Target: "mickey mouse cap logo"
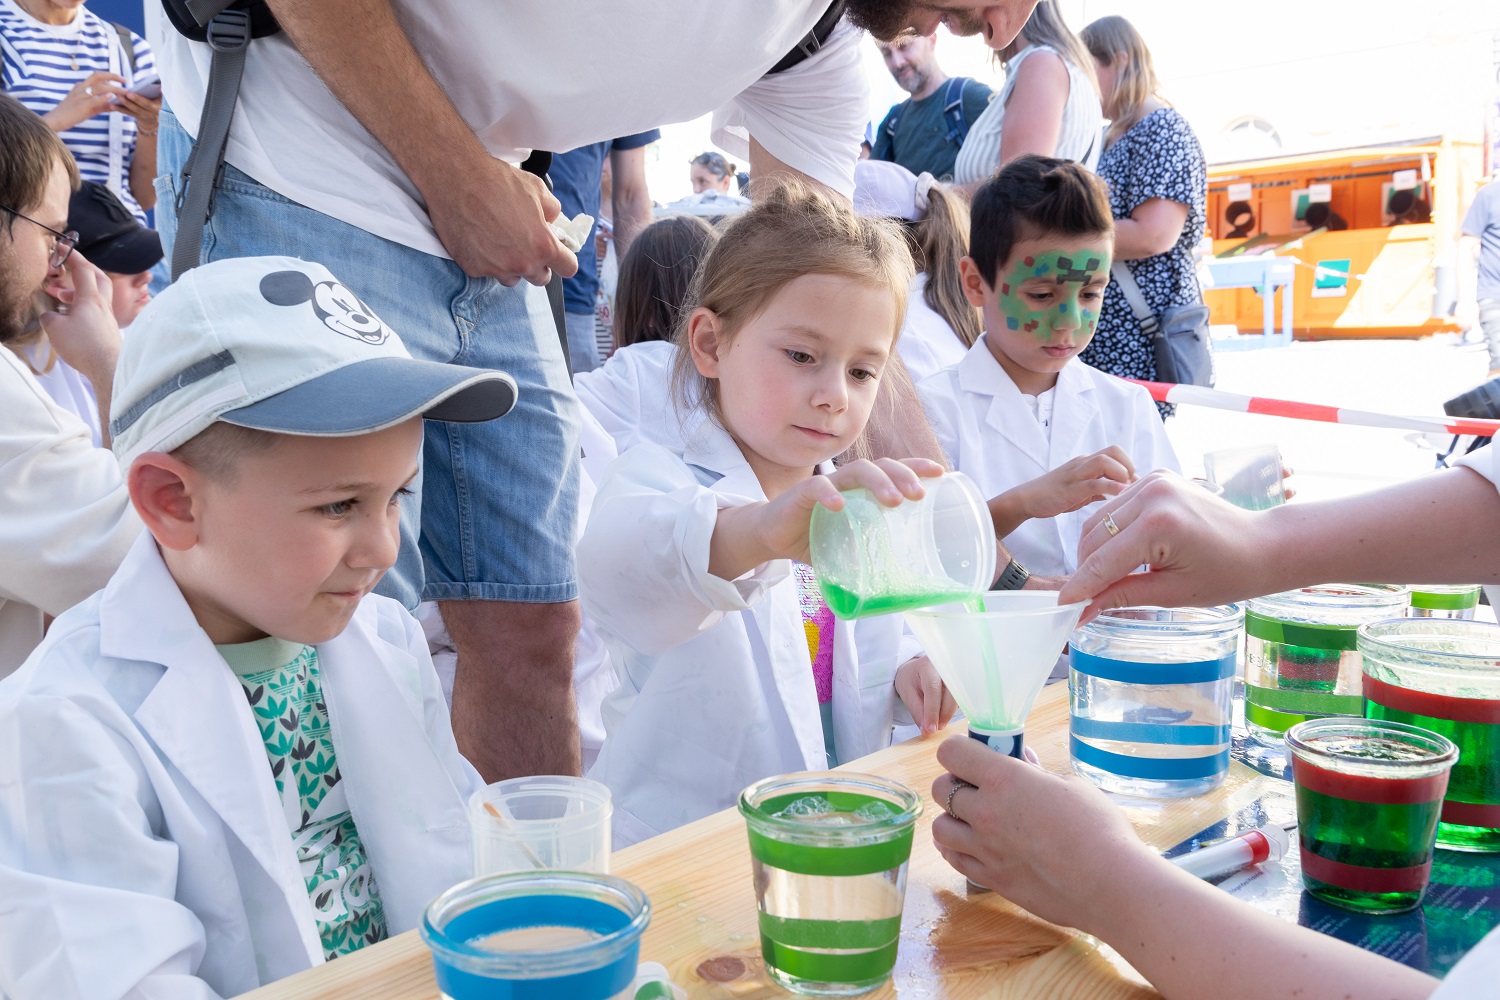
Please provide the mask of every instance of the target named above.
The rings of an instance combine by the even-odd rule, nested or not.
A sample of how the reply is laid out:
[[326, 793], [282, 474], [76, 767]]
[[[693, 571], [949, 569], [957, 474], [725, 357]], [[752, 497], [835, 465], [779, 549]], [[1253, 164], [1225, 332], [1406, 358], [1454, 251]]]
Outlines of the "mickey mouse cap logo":
[[310, 302], [317, 318], [332, 331], [371, 345], [384, 344], [391, 334], [389, 328], [346, 286], [336, 281], [320, 281], [316, 283], [304, 271], [284, 270], [264, 275], [259, 286], [262, 297], [274, 305], [291, 307]]

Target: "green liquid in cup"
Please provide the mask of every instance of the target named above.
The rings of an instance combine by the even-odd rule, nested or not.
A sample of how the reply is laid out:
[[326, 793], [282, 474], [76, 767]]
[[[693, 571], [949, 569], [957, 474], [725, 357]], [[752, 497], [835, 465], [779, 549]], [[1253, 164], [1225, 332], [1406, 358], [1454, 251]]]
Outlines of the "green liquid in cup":
[[[854, 996], [874, 989], [889, 977], [896, 959], [912, 833], [910, 825], [899, 831], [885, 830], [840, 846], [820, 846], [779, 840], [758, 833], [752, 823], [751, 850], [763, 958], [770, 978], [790, 991], [813, 996]], [[815, 839], [817, 829], [837, 830], [896, 815], [898, 807], [875, 797], [839, 792], [815, 793], [766, 802], [764, 816], [807, 826]]]
[[[1367, 700], [1366, 711], [1367, 718], [1402, 722], [1435, 732], [1451, 740], [1459, 749], [1459, 756], [1450, 773], [1446, 801], [1486, 805], [1500, 805], [1500, 724], [1461, 722], [1425, 716], [1392, 708]], [[1437, 842], [1439, 846], [1460, 850], [1500, 853], [1500, 828], [1483, 827], [1441, 822], [1438, 827]]]
[[[1425, 877], [1417, 888], [1380, 891], [1349, 884], [1362, 876], [1379, 879], [1381, 873], [1431, 864], [1441, 799], [1415, 803], [1373, 803], [1354, 799], [1378, 797], [1371, 789], [1419, 783], [1392, 777], [1378, 778], [1320, 768], [1294, 755], [1293, 762], [1300, 842], [1304, 858], [1303, 884], [1310, 893], [1326, 901], [1348, 909], [1371, 913], [1394, 913], [1418, 907], [1426, 887]], [[1391, 740], [1372, 739], [1355, 748], [1336, 736], [1340, 742], [1339, 753], [1376, 760], [1430, 760], [1431, 753]], [[1348, 882], [1334, 876], [1326, 881], [1308, 873], [1308, 855], [1360, 869]], [[1323, 787], [1349, 796], [1320, 793], [1304, 786], [1302, 774], [1317, 770]]]
[[[896, 584], [878, 593], [860, 595], [838, 584], [820, 579], [819, 586], [825, 600], [836, 617], [843, 620], [899, 612], [959, 601], [970, 601], [971, 592], [963, 588], [935, 589], [928, 587], [906, 587]], [[984, 610], [981, 603], [978, 610]]]

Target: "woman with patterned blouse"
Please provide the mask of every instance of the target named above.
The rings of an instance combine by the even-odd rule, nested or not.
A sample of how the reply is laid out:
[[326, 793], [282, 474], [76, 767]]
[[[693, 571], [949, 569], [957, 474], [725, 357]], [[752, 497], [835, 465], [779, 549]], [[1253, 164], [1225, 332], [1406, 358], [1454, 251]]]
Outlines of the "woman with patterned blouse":
[[[1105, 116], [1111, 120], [1097, 172], [1109, 185], [1116, 230], [1115, 256], [1126, 263], [1148, 305], [1158, 317], [1167, 307], [1200, 301], [1201, 294], [1195, 274], [1194, 250], [1206, 228], [1206, 165], [1200, 144], [1185, 118], [1161, 98], [1150, 52], [1136, 29], [1124, 18], [1109, 15], [1085, 26], [1080, 36], [1095, 61]], [[1080, 358], [1096, 368], [1122, 377], [1155, 379], [1153, 350], [1117, 282], [1112, 279], [1106, 290], [1095, 338]], [[1164, 418], [1173, 412], [1173, 406], [1158, 403]]]

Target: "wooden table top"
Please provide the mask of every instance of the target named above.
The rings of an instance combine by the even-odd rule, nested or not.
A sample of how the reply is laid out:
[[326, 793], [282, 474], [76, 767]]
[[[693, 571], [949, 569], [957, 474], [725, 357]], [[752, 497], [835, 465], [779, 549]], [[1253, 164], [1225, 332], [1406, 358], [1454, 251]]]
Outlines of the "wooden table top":
[[[1133, 1000], [1158, 996], [1123, 962], [1085, 937], [1039, 920], [992, 893], [975, 890], [939, 856], [931, 840], [930, 824], [942, 807], [927, 796], [932, 782], [942, 771], [933, 754], [942, 738], [965, 731], [961, 722], [938, 735], [901, 744], [853, 762], [846, 769], [877, 774], [903, 782], [921, 794], [926, 808], [916, 827], [896, 966], [891, 982], [867, 996], [916, 1000], [1015, 997], [1031, 1000]], [[789, 997], [788, 993], [767, 981], [761, 960], [748, 845], [742, 818], [732, 808], [613, 854], [612, 872], [639, 885], [651, 898], [654, 916], [642, 942], [641, 959], [662, 963], [693, 1000]], [[415, 930], [242, 996], [251, 1000], [437, 1000], [429, 953]], [[1211, 794], [1183, 800], [1152, 800], [1127, 809], [1140, 836], [1163, 851], [1224, 818], [1260, 776], [1236, 760], [1225, 783]], [[1028, 721], [1027, 740], [1047, 769], [1061, 774], [1069, 771], [1067, 684], [1047, 687]]]

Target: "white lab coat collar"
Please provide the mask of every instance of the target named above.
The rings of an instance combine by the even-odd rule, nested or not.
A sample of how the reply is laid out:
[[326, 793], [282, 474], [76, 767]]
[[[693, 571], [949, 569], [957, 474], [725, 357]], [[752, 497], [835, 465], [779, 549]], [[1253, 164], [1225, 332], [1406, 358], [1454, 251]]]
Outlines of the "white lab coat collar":
[[107, 658], [140, 661], [142, 669], [166, 670], [133, 714], [137, 722], [162, 753], [215, 812], [278, 886], [298, 928], [311, 965], [322, 962], [322, 951], [306, 887], [297, 865], [266, 763], [265, 748], [237, 679], [191, 612], [149, 532], [143, 531], [104, 591], [99, 610], [100, 653]]
[[1050, 440], [1037, 421], [1019, 389], [994, 357], [983, 335], [970, 349], [957, 368], [960, 390], [991, 398], [985, 414], [985, 424], [1005, 438], [1044, 472], [1076, 456], [1075, 446], [1099, 415], [1088, 373], [1082, 370], [1083, 362], [1073, 358], [1060, 372], [1056, 386]]
[[[795, 657], [775, 656], [771, 651], [790, 641], [806, 649], [806, 631], [799, 627], [792, 636], [782, 634], [788, 623], [802, 624], [798, 586], [771, 587], [765, 598], [750, 607], [762, 646], [757, 657], [771, 666], [777, 692], [794, 731], [807, 769], [820, 769], [825, 766], [826, 752], [820, 716], [809, 716], [795, 692], [800, 687], [814, 687], [809, 664], [799, 663]], [[686, 423], [683, 459], [686, 464], [722, 478], [710, 486], [720, 498], [720, 507], [751, 501], [768, 500], [758, 478], [731, 435], [714, 420], [704, 414]], [[852, 671], [857, 663], [850, 627], [835, 627], [835, 669], [844, 664]], [[846, 705], [835, 704], [835, 711], [856, 712], [859, 700], [849, 694], [857, 689], [857, 679], [836, 676], [835, 683], [844, 693]], [[835, 470], [831, 460], [818, 466], [816, 472], [827, 475]], [[853, 723], [838, 717], [837, 722]]]
[[[699, 468], [719, 478], [711, 484], [717, 494], [732, 498], [721, 507], [749, 501], [766, 501], [767, 497], [755, 473], [731, 435], [713, 419], [704, 413], [684, 419], [684, 439], [683, 460], [688, 466]], [[836, 468], [831, 460], [818, 465], [815, 471], [819, 474], [831, 474]]]
[[[143, 668], [166, 670], [133, 714], [140, 726], [273, 879], [283, 895], [313, 965], [323, 960], [314, 914], [267, 767], [265, 748], [237, 679], [194, 618], [149, 532], [143, 532], [104, 592], [100, 607], [100, 649], [102, 656], [142, 662]], [[466, 868], [436, 863], [436, 859], [467, 859], [470, 847], [465, 798], [413, 705], [421, 702], [420, 664], [395, 641], [379, 636], [377, 609], [366, 601], [340, 636], [317, 646], [323, 689], [343, 787], [361, 840], [376, 873], [390, 933], [414, 929], [427, 902], [467, 874]], [[400, 795], [401, 808], [391, 808], [390, 796]], [[402, 679], [409, 679], [415, 690], [402, 692]]]

